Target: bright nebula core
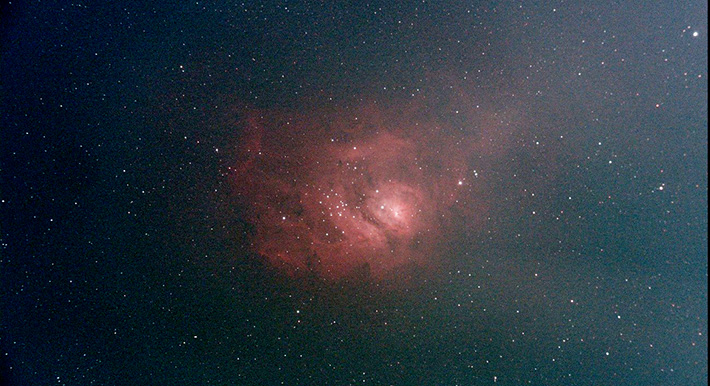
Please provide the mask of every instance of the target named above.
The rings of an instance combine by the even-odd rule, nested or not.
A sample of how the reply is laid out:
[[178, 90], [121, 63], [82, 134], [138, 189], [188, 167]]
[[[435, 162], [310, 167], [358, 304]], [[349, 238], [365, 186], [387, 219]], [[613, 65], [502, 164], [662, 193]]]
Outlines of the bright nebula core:
[[451, 125], [442, 125], [422, 108], [389, 109], [371, 105], [344, 112], [323, 113], [314, 118], [279, 112], [251, 112], [237, 124], [242, 133], [234, 163], [230, 167], [233, 185], [240, 204], [247, 208], [247, 219], [253, 225], [252, 242], [254, 249], [270, 263], [293, 275], [313, 274], [326, 279], [337, 279], [356, 274], [381, 279], [403, 269], [435, 267], [441, 255], [442, 240], [452, 227], [451, 217], [466, 216], [468, 227], [476, 228], [485, 218], [487, 204], [477, 193], [485, 184], [476, 171], [467, 168], [473, 155], [486, 153], [482, 147], [491, 138], [473, 137], [470, 130], [450, 129]]

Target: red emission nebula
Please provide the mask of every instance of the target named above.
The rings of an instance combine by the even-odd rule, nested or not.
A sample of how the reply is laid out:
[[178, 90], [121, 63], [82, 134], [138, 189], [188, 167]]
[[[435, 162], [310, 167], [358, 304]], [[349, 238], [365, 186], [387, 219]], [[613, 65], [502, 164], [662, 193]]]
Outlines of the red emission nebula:
[[422, 108], [387, 109], [374, 105], [306, 116], [293, 113], [269, 111], [250, 111], [237, 125], [240, 131], [239, 142], [228, 166], [237, 202], [245, 211], [247, 220], [252, 226], [251, 245], [268, 263], [292, 275], [313, 274], [324, 279], [338, 279], [363, 273], [377, 280], [411, 269], [434, 269], [441, 258], [444, 242], [456, 227], [480, 228], [487, 214], [489, 203], [485, 198], [485, 171], [474, 169], [471, 165], [484, 164], [493, 146], [501, 145], [483, 132], [487, 122], [476, 122], [477, 129], [456, 127], [439, 123]]

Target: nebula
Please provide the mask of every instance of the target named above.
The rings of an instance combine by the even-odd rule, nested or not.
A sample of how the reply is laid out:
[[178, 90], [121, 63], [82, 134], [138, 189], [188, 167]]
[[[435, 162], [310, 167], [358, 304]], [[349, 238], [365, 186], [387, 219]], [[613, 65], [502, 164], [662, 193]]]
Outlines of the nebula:
[[312, 113], [308, 115], [283, 111], [247, 110], [235, 125], [240, 134], [236, 150], [229, 160], [229, 174], [237, 204], [241, 206], [252, 229], [250, 243], [254, 250], [270, 264], [291, 275], [313, 275], [325, 279], [340, 279], [357, 274], [380, 279], [411, 269], [427, 270], [437, 266], [442, 254], [443, 243], [460, 222], [453, 222], [453, 218], [464, 218], [467, 228], [478, 228], [484, 222], [490, 203], [485, 197], [486, 181], [473, 166], [490, 152], [492, 138], [483, 134], [485, 122], [480, 121], [467, 129], [443, 122], [420, 106], [385, 108], [372, 104], [346, 110]]

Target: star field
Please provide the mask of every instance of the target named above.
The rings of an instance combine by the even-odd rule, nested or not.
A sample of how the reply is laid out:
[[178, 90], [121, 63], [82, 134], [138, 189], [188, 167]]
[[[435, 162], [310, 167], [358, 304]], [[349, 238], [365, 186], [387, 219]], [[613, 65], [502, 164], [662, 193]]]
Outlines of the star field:
[[3, 6], [1, 32], [0, 261], [0, 384], [15, 385], [357, 385], [702, 385], [708, 382], [707, 179], [707, 3], [413, 1], [409, 2], [124, 2], [105, 4], [30, 1]]

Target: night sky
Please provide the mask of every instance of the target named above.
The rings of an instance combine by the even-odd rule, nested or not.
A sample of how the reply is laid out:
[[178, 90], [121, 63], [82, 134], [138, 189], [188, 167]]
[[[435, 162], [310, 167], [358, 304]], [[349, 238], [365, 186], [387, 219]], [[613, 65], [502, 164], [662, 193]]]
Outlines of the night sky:
[[708, 383], [708, 42], [707, 1], [682, 2], [272, 1], [254, 2], [14, 2], [3, 7], [0, 23], [1, 116], [0, 385], [41, 385], [702, 385]]

